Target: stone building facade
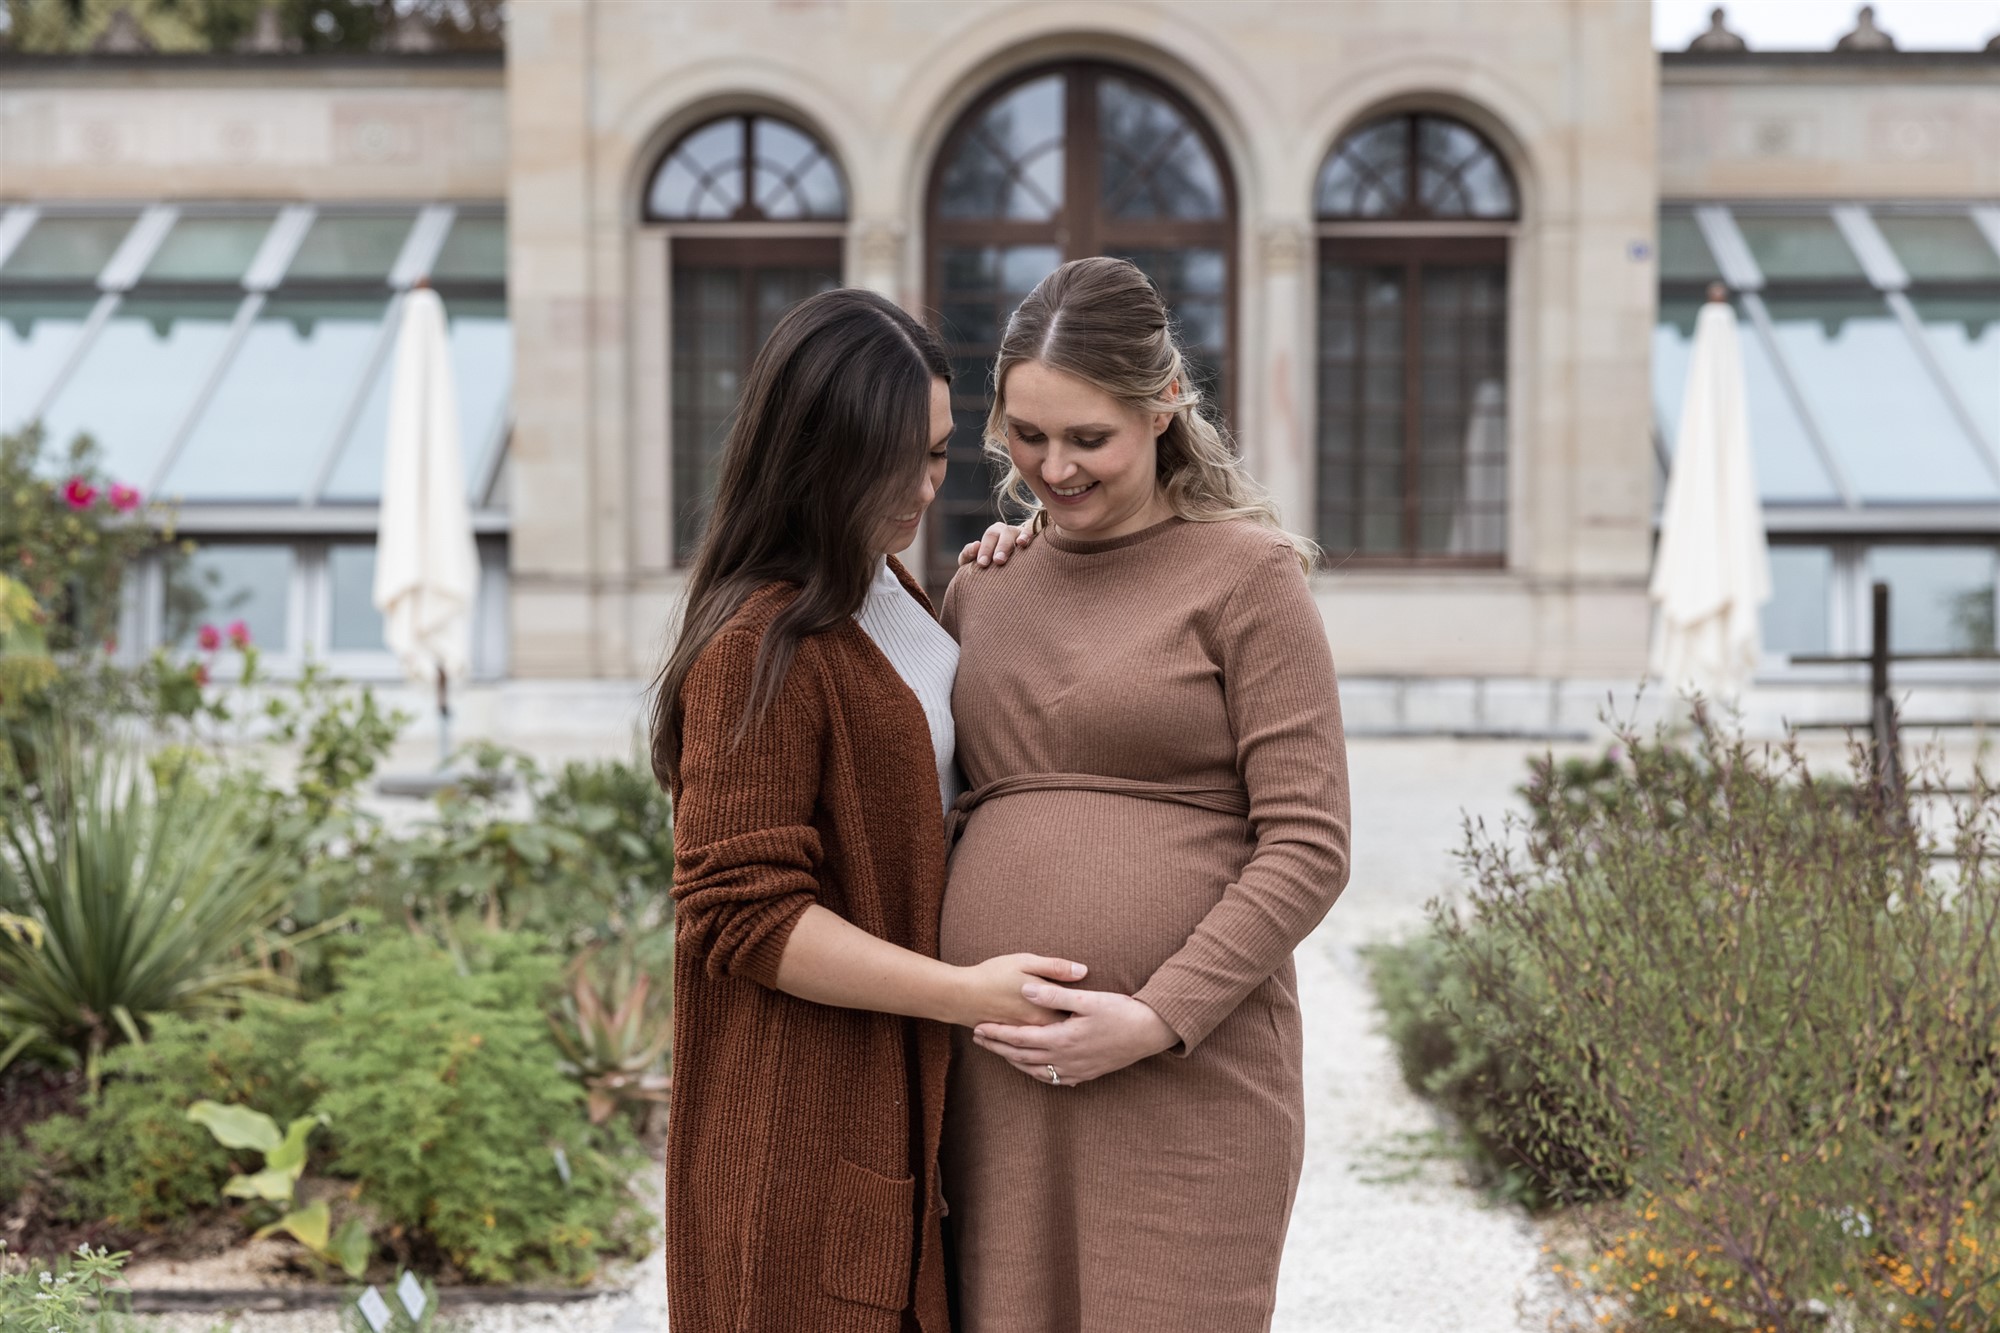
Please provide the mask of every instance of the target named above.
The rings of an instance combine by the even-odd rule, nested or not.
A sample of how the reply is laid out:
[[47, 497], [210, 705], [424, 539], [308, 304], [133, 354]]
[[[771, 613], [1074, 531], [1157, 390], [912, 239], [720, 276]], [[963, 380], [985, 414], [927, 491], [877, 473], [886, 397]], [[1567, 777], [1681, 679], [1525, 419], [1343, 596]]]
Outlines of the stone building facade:
[[[803, 0], [708, 5], [539, 0], [512, 7], [505, 55], [0, 57], [0, 430], [31, 420], [101, 434], [135, 479], [178, 495], [210, 582], [264, 617], [279, 664], [327, 655], [359, 677], [394, 675], [364, 602], [375, 510], [367, 472], [391, 317], [411, 280], [436, 276], [480, 421], [465, 426], [488, 584], [479, 669], [494, 716], [625, 716], [670, 627], [714, 441], [755, 336], [790, 299], [831, 282], [872, 288], [940, 322], [961, 367], [953, 477], [921, 545], [938, 584], [955, 541], [984, 522], [986, 475], [974, 456], [982, 361], [1007, 306], [1056, 261], [1080, 253], [1130, 253], [1168, 292], [1216, 409], [1292, 524], [1329, 551], [1314, 584], [1361, 729], [1574, 731], [1644, 673], [1649, 617], [1645, 587], [1690, 293], [1714, 277], [1730, 284], [1762, 348], [1776, 459], [1762, 472], [1784, 606], [1765, 694], [1794, 710], [1812, 691], [1851, 692], [1852, 672], [1787, 662], [1851, 649], [1855, 586], [1881, 570], [1974, 607], [1954, 645], [1991, 648], [1992, 555], [2000, 540], [2000, 342], [1982, 312], [2000, 313], [2000, 140], [2000, 55], [1654, 53], [1646, 5], [1581, 1], [1305, 4], [1208, 0], [924, 5]], [[1852, 329], [1889, 338], [1916, 369], [1878, 393], [1924, 437], [1870, 442], [1834, 397]], [[152, 580], [130, 615], [135, 646], [183, 635]], [[270, 385], [288, 375], [333, 385], [289, 412]], [[1939, 667], [1939, 688], [1983, 690], [1981, 666]], [[158, 411], [112, 410], [103, 384], [159, 398]], [[1914, 483], [1856, 449], [1919, 460]]]

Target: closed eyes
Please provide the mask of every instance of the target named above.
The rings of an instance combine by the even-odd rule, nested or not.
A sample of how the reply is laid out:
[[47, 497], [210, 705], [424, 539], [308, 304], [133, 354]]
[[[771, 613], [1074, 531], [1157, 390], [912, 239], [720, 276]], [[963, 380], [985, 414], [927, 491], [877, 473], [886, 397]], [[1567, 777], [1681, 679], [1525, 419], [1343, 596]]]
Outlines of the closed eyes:
[[[1071, 443], [1086, 449], [1093, 449], [1105, 443], [1109, 439], [1108, 435], [1089, 437], [1079, 435], [1071, 437]], [[1023, 443], [1032, 445], [1046, 443], [1046, 436], [1040, 433], [1032, 433], [1016, 428], [1016, 435]]]

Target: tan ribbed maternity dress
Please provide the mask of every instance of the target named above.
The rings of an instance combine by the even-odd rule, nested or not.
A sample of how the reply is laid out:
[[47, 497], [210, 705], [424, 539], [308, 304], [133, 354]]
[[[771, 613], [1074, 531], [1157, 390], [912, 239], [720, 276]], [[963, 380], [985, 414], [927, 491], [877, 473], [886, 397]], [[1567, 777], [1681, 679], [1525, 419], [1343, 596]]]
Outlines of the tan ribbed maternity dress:
[[1301, 1027], [1291, 953], [1342, 891], [1348, 870], [1348, 799], [1335, 676], [1324, 627], [1292, 551], [1269, 530], [1249, 523], [1190, 523], [1174, 519], [1124, 538], [1082, 543], [1049, 532], [1004, 567], [962, 570], [944, 601], [944, 621], [962, 643], [953, 708], [971, 812], [952, 860], [941, 929], [941, 956], [962, 964], [1021, 949], [1086, 962], [1089, 987], [1138, 995], [1184, 1039], [1181, 1047], [1080, 1087], [1035, 1083], [958, 1032], [947, 1102], [943, 1176], [958, 1252], [964, 1333], [1226, 1333], [1267, 1328], [1303, 1147]]

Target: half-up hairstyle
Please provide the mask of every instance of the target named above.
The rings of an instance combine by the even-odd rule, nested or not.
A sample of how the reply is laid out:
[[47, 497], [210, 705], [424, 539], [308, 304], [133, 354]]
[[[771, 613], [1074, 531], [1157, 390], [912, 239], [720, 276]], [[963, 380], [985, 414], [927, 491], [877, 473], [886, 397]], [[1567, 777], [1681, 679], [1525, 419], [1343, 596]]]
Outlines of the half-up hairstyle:
[[930, 445], [931, 381], [950, 378], [950, 365], [936, 336], [887, 298], [860, 289], [836, 289], [806, 298], [781, 318], [749, 369], [722, 453], [712, 511], [689, 576], [679, 637], [653, 684], [650, 760], [658, 781], [669, 787], [678, 775], [682, 733], [680, 690], [696, 659], [754, 592], [776, 581], [793, 584], [799, 593], [765, 629], [757, 654], [748, 704], [736, 730], [739, 741], [768, 712], [790, 668], [801, 638], [840, 626], [861, 609], [875, 569], [878, 525], [916, 492]]
[[1065, 263], [1041, 281], [1010, 317], [995, 366], [993, 403], [985, 428], [984, 449], [989, 459], [1006, 472], [999, 489], [1002, 505], [1044, 527], [1048, 517], [1011, 461], [1007, 446], [1004, 392], [1008, 371], [1027, 360], [1077, 377], [1140, 413], [1170, 413], [1170, 422], [1158, 441], [1158, 479], [1172, 513], [1188, 521], [1213, 522], [1246, 518], [1284, 536], [1309, 572], [1320, 554], [1315, 542], [1284, 529], [1277, 507], [1262, 486], [1248, 474], [1223, 433], [1201, 410], [1202, 403], [1163, 299], [1143, 271], [1126, 259], [1092, 256]]

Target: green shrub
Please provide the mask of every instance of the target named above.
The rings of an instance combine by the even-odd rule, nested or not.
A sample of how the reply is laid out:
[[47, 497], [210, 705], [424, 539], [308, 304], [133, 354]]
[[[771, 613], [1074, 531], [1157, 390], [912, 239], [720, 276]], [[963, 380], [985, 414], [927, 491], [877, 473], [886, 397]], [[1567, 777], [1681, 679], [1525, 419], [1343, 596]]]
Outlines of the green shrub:
[[[324, 1090], [316, 1108], [328, 1114], [336, 1151], [332, 1171], [357, 1180], [363, 1197], [387, 1224], [402, 1261], [429, 1268], [445, 1263], [476, 1281], [512, 1281], [543, 1273], [581, 1281], [594, 1272], [602, 1255], [628, 1250], [641, 1235], [642, 1215], [625, 1182], [635, 1160], [628, 1135], [592, 1130], [584, 1119], [582, 1089], [565, 1074], [545, 1017], [561, 976], [560, 964], [532, 937], [493, 933], [471, 938], [474, 956], [458, 957], [419, 937], [387, 934], [345, 965], [341, 987], [325, 1002], [332, 1014], [304, 1053], [309, 1076]], [[560, 1148], [573, 1176], [565, 1185], [554, 1154]]]
[[140, 494], [102, 473], [98, 449], [88, 436], [78, 436], [60, 458], [47, 448], [41, 427], [35, 425], [0, 436], [0, 570], [23, 584], [44, 613], [48, 648], [59, 653], [80, 648], [96, 649], [115, 629], [120, 610], [119, 590], [126, 567], [158, 542], [145, 517], [166, 517], [158, 508], [146, 506]]
[[1526, 1124], [1510, 1110], [1532, 1096], [1538, 1074], [1501, 1029], [1503, 1017], [1480, 1005], [1473, 988], [1435, 933], [1366, 948], [1364, 955], [1402, 1075], [1411, 1088], [1431, 1098], [1449, 1111], [1469, 1140], [1471, 1166], [1482, 1183], [1504, 1197], [1534, 1208], [1623, 1193], [1622, 1175], [1596, 1170], [1587, 1146], [1568, 1141], [1546, 1125]]
[[0, 1330], [24, 1333], [115, 1333], [129, 1326], [129, 1319], [117, 1310], [121, 1302], [114, 1284], [128, 1255], [83, 1247], [74, 1254], [60, 1257], [52, 1267], [33, 1260], [17, 1261], [7, 1256], [5, 1243], [0, 1241]]
[[552, 781], [530, 756], [484, 742], [465, 748], [466, 779], [440, 794], [433, 817], [372, 850], [379, 860], [371, 904], [384, 918], [422, 922], [442, 939], [461, 927], [536, 931], [570, 954], [610, 943], [634, 950], [644, 972], [664, 984], [670, 977], [672, 837], [667, 801], [649, 774], [626, 763], [570, 764]]
[[80, 1116], [59, 1116], [28, 1127], [25, 1138], [40, 1163], [53, 1176], [53, 1214], [70, 1221], [102, 1220], [122, 1229], [174, 1231], [221, 1201], [223, 1183], [250, 1158], [233, 1159], [203, 1128], [186, 1120], [186, 1107], [199, 1100], [254, 1103], [288, 1119], [307, 1113], [313, 1094], [304, 1081], [299, 1048], [319, 1018], [307, 1007], [272, 1002], [252, 1005], [239, 1019], [221, 1021], [162, 1016], [147, 1042], [122, 1046], [105, 1055], [102, 1086]]
[[1559, 1163], [1583, 1161], [1589, 1182], [1630, 1184], [1629, 1200], [1601, 1241], [1602, 1270], [1620, 1275], [1620, 1295], [1641, 1316], [1788, 1330], [1803, 1326], [1807, 1300], [1848, 1308], [1859, 1326], [1986, 1329], [2000, 1316], [1994, 1259], [1978, 1248], [2000, 1221], [2000, 933], [2000, 882], [1995, 859], [2000, 797], [1982, 781], [1933, 838], [1907, 808], [1878, 801], [1860, 754], [1850, 784], [1817, 780], [1794, 745], [1762, 750], [1701, 723], [1691, 747], [1625, 735], [1615, 799], [1579, 798], [1551, 763], [1539, 764], [1527, 790], [1534, 821], [1522, 837], [1469, 835], [1470, 903], [1462, 914], [1437, 906], [1433, 925], [1445, 969], [1464, 979], [1452, 1016], [1536, 1077], [1495, 1097], [1489, 1114], [1506, 1119], [1539, 1186], [1557, 1199], [1577, 1196]]
[[537, 812], [542, 819], [575, 829], [587, 839], [613, 889], [613, 901], [617, 914], [612, 933], [616, 937], [670, 923], [672, 910], [671, 884], [673, 868], [671, 804], [649, 768], [629, 761], [568, 762], [537, 797]]

